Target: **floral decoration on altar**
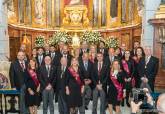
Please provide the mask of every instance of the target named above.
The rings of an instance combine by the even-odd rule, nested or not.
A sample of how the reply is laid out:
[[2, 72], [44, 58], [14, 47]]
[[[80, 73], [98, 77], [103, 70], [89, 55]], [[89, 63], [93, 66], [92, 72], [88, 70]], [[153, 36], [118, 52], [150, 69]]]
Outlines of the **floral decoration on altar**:
[[43, 47], [45, 44], [45, 37], [41, 35], [40, 35], [36, 37], [35, 42], [35, 47]]
[[111, 48], [117, 48], [119, 46], [118, 39], [117, 37], [111, 36], [107, 38], [106, 38], [104, 42], [105, 42], [106, 46], [106, 47]]
[[82, 40], [80, 41], [85, 41], [91, 44], [97, 44], [103, 39], [100, 32], [90, 31], [85, 31], [80, 38]]
[[49, 38], [48, 43], [50, 45], [56, 45], [60, 42], [69, 43], [71, 42], [71, 36], [69, 35], [68, 34], [66, 31], [57, 31], [59, 32], [55, 32], [51, 38]]

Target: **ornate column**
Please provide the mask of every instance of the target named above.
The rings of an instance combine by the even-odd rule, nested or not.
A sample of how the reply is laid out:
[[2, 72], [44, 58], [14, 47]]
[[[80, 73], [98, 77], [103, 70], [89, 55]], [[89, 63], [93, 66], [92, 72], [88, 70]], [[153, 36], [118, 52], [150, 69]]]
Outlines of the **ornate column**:
[[3, 2], [7, 0], [0, 0], [0, 60], [7, 60], [7, 57], [9, 57], [9, 40], [8, 31], [7, 16], [7, 9], [6, 4], [7, 6], [6, 2]]
[[141, 45], [144, 46], [149, 46], [153, 47], [153, 42], [154, 30], [151, 24], [148, 23], [148, 20], [154, 18], [154, 16], [158, 7], [159, 7], [161, 0], [155, 0], [157, 1], [153, 0], [144, 0], [144, 8], [143, 12], [142, 25], [142, 32], [143, 30], [141, 41]]

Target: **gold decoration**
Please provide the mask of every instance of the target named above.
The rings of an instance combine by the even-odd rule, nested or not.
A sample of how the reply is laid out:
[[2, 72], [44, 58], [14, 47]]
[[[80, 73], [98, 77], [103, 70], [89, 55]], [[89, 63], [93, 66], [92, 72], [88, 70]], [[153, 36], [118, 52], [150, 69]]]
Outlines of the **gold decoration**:
[[71, 6], [69, 5], [65, 7], [64, 10], [65, 17], [63, 19], [63, 26], [65, 27], [69, 27], [77, 29], [77, 28], [82, 27], [80, 28], [87, 27], [89, 26], [89, 20], [87, 16], [87, 11], [88, 13], [87, 7], [84, 5], [75, 5]]
[[23, 37], [23, 42], [21, 43], [25, 44], [29, 44], [30, 42], [29, 38], [28, 40], [26, 33]]
[[155, 17], [156, 18], [165, 18], [165, 4], [161, 4], [156, 12]]

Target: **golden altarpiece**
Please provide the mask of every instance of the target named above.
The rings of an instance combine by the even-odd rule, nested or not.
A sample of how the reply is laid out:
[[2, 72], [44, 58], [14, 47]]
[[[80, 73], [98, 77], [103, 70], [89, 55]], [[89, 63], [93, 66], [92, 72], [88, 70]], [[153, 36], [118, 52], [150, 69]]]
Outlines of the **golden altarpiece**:
[[[140, 41], [141, 33], [141, 17], [140, 13], [143, 8], [143, 4], [138, 2], [142, 0], [81, 0], [10, 0], [7, 4], [8, 10], [9, 35], [10, 39], [10, 52], [14, 52], [16, 53], [11, 53], [11, 58], [13, 58], [18, 50], [20, 45], [24, 39], [24, 37], [28, 38], [28, 52], [31, 53], [31, 49], [34, 47], [34, 43], [35, 39], [38, 35], [43, 35], [47, 39], [49, 39], [55, 31], [65, 30], [66, 31], [73, 36], [76, 36], [76, 32], [78, 37], [81, 32], [88, 30], [97, 31], [101, 32], [102, 36], [105, 38], [109, 36], [114, 36], [119, 38], [119, 43], [124, 42], [127, 46], [127, 48], [132, 48], [132, 42], [136, 40]], [[76, 1], [80, 1], [77, 4]], [[18, 41], [20, 43], [14, 43]]]

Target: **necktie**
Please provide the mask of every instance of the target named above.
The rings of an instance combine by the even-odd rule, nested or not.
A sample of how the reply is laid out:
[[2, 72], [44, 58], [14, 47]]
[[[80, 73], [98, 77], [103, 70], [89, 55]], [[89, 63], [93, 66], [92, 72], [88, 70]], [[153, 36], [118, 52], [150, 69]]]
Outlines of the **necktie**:
[[147, 56], [145, 61], [147, 65], [149, 61], [149, 57], [148, 58]]
[[112, 62], [112, 56], [108, 57], [110, 58], [110, 62]]
[[62, 69], [61, 78], [62, 78], [65, 71], [65, 67], [63, 65], [62, 67], [61, 71]]
[[85, 68], [87, 72], [88, 65], [86, 61], [85, 62]]
[[39, 62], [41, 66], [42, 60], [42, 56], [39, 56]]
[[48, 76], [49, 78], [50, 70], [50, 66], [48, 64], [47, 67]]
[[54, 59], [55, 54], [53, 53], [51, 53], [51, 58]]
[[99, 63], [98, 70], [100, 76], [100, 74], [102, 65], [100, 61]]
[[25, 67], [23, 62], [21, 62], [21, 67], [24, 72]]

